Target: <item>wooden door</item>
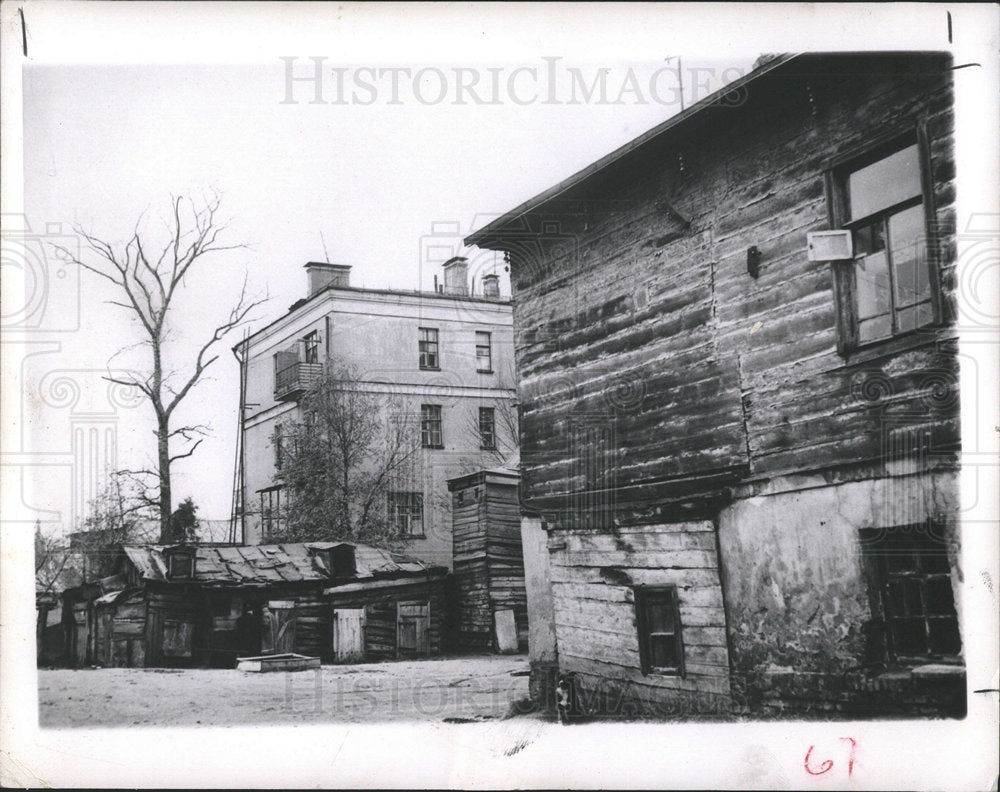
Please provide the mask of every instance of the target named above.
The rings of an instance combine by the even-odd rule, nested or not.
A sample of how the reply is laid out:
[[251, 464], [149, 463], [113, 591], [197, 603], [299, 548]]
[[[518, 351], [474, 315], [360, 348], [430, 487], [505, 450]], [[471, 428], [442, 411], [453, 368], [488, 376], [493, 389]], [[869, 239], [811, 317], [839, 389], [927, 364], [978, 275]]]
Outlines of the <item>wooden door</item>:
[[104, 607], [96, 611], [95, 665], [106, 666], [112, 665], [111, 654], [112, 612], [110, 607]]
[[429, 602], [400, 602], [397, 607], [397, 640], [398, 652], [399, 656], [430, 655], [429, 633]]
[[[272, 615], [271, 629], [273, 633], [271, 645], [275, 654], [283, 654], [295, 652], [295, 602], [284, 601], [268, 601], [268, 607]], [[267, 625], [263, 625], [261, 629], [266, 629]]]
[[79, 668], [88, 664], [88, 651], [90, 639], [89, 620], [89, 612], [85, 604], [76, 605], [73, 612], [74, 622], [73, 644], [75, 665]]
[[365, 613], [364, 608], [339, 608], [333, 610], [332, 635], [334, 659], [336, 663], [352, 663], [363, 662], [365, 658], [364, 633]]

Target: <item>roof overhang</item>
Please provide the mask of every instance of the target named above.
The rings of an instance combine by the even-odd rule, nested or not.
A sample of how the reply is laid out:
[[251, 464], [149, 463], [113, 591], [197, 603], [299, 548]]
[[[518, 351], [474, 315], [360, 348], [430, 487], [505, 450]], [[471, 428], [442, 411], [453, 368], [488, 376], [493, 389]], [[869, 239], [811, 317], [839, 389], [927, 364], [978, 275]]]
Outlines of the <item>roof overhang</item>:
[[718, 106], [724, 97], [733, 93], [800, 56], [794, 53], [775, 56], [750, 72], [724, 86], [695, 104], [675, 115], [583, 169], [504, 214], [500, 217], [465, 238], [465, 244], [487, 248], [503, 236], [503, 230], [513, 222], [581, 184], [666, 132], [689, 122], [709, 108]]

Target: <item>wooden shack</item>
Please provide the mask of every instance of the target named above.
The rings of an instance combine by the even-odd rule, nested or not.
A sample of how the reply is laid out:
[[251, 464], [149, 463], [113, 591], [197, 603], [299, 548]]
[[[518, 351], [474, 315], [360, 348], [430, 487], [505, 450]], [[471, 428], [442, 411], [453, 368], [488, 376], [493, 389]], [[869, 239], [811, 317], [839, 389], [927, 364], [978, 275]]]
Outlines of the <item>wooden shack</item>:
[[289, 652], [317, 656], [326, 661], [348, 662], [434, 654], [441, 650], [441, 622], [447, 570], [378, 548], [344, 543], [320, 542], [256, 546], [124, 546], [113, 576], [67, 590], [63, 598], [68, 652], [73, 665], [132, 666], [233, 666], [237, 656]]
[[[455, 635], [458, 648], [467, 651], [514, 651], [527, 648], [528, 631], [527, 608], [521, 538], [518, 490], [520, 478], [515, 465], [479, 471], [449, 480], [448, 486], [452, 496], [455, 611]], [[513, 616], [513, 630], [509, 630], [511, 612]]]
[[466, 244], [504, 252], [510, 260], [517, 357], [523, 503], [539, 514], [546, 530], [559, 668], [574, 673], [589, 701], [640, 702], [648, 713], [757, 707], [817, 711], [962, 713], [965, 697], [963, 642], [956, 612], [959, 432], [952, 64], [947, 53], [790, 54], [762, 59], [753, 71], [467, 237]]

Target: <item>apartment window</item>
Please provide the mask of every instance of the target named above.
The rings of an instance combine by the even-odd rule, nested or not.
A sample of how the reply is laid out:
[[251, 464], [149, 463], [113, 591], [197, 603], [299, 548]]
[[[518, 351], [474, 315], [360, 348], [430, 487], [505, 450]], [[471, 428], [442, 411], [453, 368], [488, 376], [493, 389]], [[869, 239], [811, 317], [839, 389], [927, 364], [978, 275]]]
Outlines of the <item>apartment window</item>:
[[926, 526], [919, 525], [891, 529], [862, 531], [861, 538], [872, 594], [873, 616], [884, 628], [886, 654], [892, 659], [923, 659], [959, 655], [961, 644], [946, 542], [935, 535], [937, 530], [925, 530]]
[[484, 373], [492, 373], [491, 335], [489, 332], [480, 332], [476, 331], [476, 353], [477, 371]]
[[284, 445], [283, 428], [280, 423], [275, 425], [273, 441], [275, 458], [275, 468], [281, 469], [284, 459]]
[[438, 330], [430, 328], [419, 328], [419, 364], [421, 369], [439, 369], [439, 347]]
[[304, 362], [308, 364], [314, 364], [319, 362], [319, 351], [320, 341], [318, 333], [315, 330], [303, 337], [304, 351]]
[[260, 491], [262, 530], [263, 539], [267, 539], [279, 533], [281, 528], [281, 487], [273, 487]]
[[928, 207], [924, 195], [923, 148], [914, 134], [879, 146], [830, 170], [833, 226], [853, 231], [854, 260], [837, 265], [837, 284], [840, 313], [842, 351], [890, 338], [936, 322], [937, 287], [933, 245], [928, 243], [927, 224]]
[[440, 405], [421, 405], [421, 438], [422, 446], [428, 448], [443, 448], [442, 431], [442, 414]]
[[495, 415], [495, 410], [491, 407], [479, 407], [479, 427], [481, 448], [491, 450], [496, 448]]
[[652, 588], [640, 587], [634, 589], [641, 664], [643, 673], [683, 675], [683, 652], [676, 586]]
[[394, 528], [398, 536], [424, 536], [423, 519], [423, 494], [418, 492], [388, 492], [388, 505], [390, 524]]

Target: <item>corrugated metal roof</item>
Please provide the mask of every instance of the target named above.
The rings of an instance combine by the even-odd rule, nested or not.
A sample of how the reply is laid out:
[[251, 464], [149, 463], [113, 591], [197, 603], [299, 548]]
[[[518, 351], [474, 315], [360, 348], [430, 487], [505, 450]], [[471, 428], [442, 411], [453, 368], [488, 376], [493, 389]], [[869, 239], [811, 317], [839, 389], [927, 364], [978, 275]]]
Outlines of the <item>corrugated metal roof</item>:
[[[324, 552], [349, 543], [314, 542], [270, 545], [216, 547], [194, 545], [195, 557], [194, 581], [208, 585], [272, 585], [286, 582], [329, 581], [331, 577], [328, 570]], [[350, 545], [354, 547], [355, 579], [381, 578], [428, 572], [432, 567], [414, 558], [365, 545]], [[126, 546], [123, 551], [145, 580], [168, 581], [163, 545]]]

